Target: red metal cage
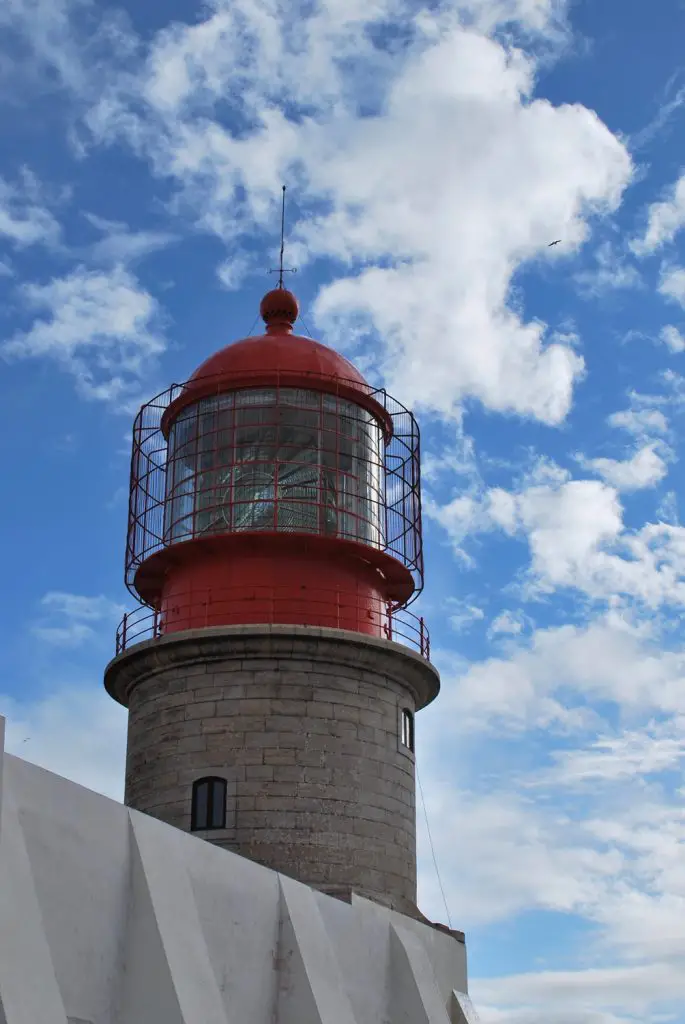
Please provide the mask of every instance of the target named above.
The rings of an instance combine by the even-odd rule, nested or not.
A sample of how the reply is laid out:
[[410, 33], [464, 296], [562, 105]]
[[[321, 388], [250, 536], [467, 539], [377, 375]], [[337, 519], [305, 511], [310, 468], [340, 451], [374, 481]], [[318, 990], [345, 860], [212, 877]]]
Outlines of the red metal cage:
[[126, 565], [126, 586], [141, 601], [134, 579], [144, 561], [179, 542], [232, 533], [280, 533], [317, 535], [365, 544], [394, 558], [409, 571], [414, 582], [413, 601], [423, 587], [420, 484], [419, 431], [413, 414], [383, 390], [365, 385], [361, 395], [359, 382], [312, 376], [297, 387], [277, 375], [267, 388], [260, 373], [253, 384], [243, 376], [237, 389], [227, 390], [225, 377], [202, 379], [202, 397], [171, 417], [165, 412], [186, 392], [187, 384], [173, 385], [142, 407], [134, 423]]

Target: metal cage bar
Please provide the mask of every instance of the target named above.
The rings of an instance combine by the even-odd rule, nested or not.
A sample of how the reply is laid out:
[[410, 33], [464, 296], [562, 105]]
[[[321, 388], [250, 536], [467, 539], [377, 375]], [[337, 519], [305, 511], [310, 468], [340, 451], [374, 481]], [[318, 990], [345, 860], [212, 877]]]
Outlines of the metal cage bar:
[[[141, 407], [134, 423], [125, 578], [128, 589], [139, 599], [133, 584], [137, 569], [148, 557], [178, 542], [210, 531], [215, 535], [242, 530], [281, 530], [294, 533], [313, 532], [361, 541], [396, 558], [413, 574], [416, 598], [423, 587], [419, 431], [413, 414], [383, 390], [367, 386], [363, 392], [385, 411], [392, 424], [392, 436], [388, 440], [369, 412], [350, 398], [350, 388], [363, 391], [356, 381], [325, 379], [313, 374], [300, 388], [277, 379], [266, 388], [261, 377], [252, 387], [242, 379], [239, 388], [227, 391], [225, 379], [217, 379], [216, 391], [185, 408], [171, 425], [168, 443], [161, 429], [162, 418], [169, 405], [184, 392], [186, 385], [173, 385]], [[287, 456], [283, 423], [296, 426], [310, 423], [318, 441], [308, 446], [292, 444]], [[255, 435], [253, 456], [240, 462], [239, 430], [247, 437], [251, 426]], [[240, 419], [236, 409], [252, 410], [253, 424], [248, 413]], [[251, 474], [252, 490], [240, 483]]]

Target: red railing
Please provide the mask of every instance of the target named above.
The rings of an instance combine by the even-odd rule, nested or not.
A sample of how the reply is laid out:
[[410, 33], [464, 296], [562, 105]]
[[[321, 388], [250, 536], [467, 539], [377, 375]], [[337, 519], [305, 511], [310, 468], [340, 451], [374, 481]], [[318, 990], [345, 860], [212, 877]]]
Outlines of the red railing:
[[[176, 595], [169, 599], [162, 610], [141, 607], [124, 615], [116, 633], [116, 653], [120, 654], [135, 644], [155, 639], [182, 629], [201, 629], [225, 623], [304, 625], [346, 630], [387, 639], [405, 645], [430, 661], [430, 638], [424, 620], [405, 609], [393, 610], [390, 604], [361, 594], [334, 592], [318, 589], [316, 594], [307, 593], [306, 614], [302, 614], [303, 609], [293, 607], [292, 591], [280, 595], [272, 589], [252, 587], [248, 598], [244, 588], [228, 588], [222, 591], [198, 592]], [[364, 623], [364, 630], [349, 626], [354, 621]]]

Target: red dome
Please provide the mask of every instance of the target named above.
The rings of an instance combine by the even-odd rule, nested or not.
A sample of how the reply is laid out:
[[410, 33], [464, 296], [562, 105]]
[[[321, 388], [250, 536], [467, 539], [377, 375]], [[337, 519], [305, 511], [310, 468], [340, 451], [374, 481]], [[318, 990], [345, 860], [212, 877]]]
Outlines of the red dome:
[[314, 339], [292, 334], [292, 325], [298, 314], [297, 299], [285, 289], [279, 288], [266, 294], [260, 306], [266, 325], [266, 333], [233, 342], [212, 355], [197, 368], [178, 396], [167, 409], [162, 418], [162, 431], [167, 437], [170, 425], [183, 408], [203, 397], [227, 391], [253, 387], [263, 388], [280, 386], [319, 390], [353, 401], [371, 411], [382, 425], [387, 439], [392, 436], [392, 421], [386, 410], [373, 395], [373, 390], [353, 364], [343, 356]]
[[205, 377], [226, 378], [227, 384], [234, 378], [243, 378], [253, 374], [263, 378], [274, 373], [274, 384], [281, 374], [293, 375], [298, 374], [341, 380], [368, 390], [365, 380], [351, 362], [333, 350], [313, 339], [284, 332], [267, 334], [247, 338], [230, 344], [212, 355], [192, 374], [191, 382]]

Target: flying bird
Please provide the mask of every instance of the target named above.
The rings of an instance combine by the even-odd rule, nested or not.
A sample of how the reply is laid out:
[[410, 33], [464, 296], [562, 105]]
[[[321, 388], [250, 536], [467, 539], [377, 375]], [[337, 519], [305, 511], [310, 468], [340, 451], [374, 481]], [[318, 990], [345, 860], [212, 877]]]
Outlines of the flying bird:
[[552, 247], [558, 244], [563, 240], [559, 239], [554, 241], [553, 242], [548, 244], [548, 247]]

